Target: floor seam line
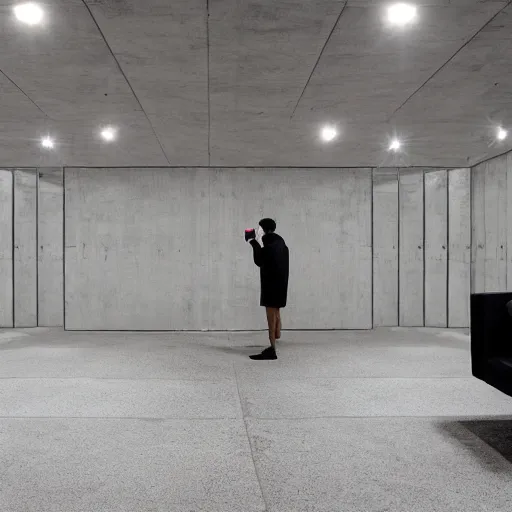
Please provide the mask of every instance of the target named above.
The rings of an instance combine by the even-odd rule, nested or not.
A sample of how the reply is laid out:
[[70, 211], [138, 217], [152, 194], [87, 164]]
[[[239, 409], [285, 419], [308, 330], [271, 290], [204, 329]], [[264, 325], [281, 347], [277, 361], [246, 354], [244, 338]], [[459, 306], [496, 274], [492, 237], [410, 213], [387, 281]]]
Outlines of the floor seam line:
[[251, 419], [262, 421], [300, 421], [318, 419], [331, 419], [350, 420], [355, 419], [368, 420], [381, 419], [379, 420], [406, 419], [429, 420], [452, 420], [459, 421], [488, 420], [493, 421], [498, 420], [503, 421], [512, 420], [512, 415], [497, 415], [497, 416], [486, 414], [481, 416], [475, 415], [463, 415], [459, 416], [449, 415], [428, 415], [422, 416], [392, 415], [384, 416], [380, 415], [370, 416], [313, 416], [291, 417], [280, 417], [276, 418], [266, 417], [251, 416]]
[[252, 460], [256, 476], [260, 489], [261, 494], [265, 507], [265, 512], [269, 511], [269, 508], [265, 494], [263, 488], [254, 456], [254, 452], [249, 434], [241, 395], [238, 380], [235, 363], [232, 363], [235, 377], [235, 381], [239, 398], [239, 402], [242, 415], [242, 420], [244, 424]]

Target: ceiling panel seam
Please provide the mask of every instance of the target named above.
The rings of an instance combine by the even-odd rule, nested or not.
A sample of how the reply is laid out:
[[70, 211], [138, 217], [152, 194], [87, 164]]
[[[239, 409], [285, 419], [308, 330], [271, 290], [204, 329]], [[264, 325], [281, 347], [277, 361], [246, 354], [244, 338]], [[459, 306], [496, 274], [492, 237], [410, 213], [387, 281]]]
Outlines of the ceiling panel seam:
[[18, 86], [4, 71], [0, 69], [0, 73], [12, 84], [34, 105], [40, 112], [44, 114], [46, 118], [52, 120], [48, 115], [20, 86]]
[[125, 80], [147, 121], [160, 147], [165, 159], [169, 165], [171, 165], [160, 140], [151, 121], [148, 116], [143, 107], [128, 78], [124, 72], [118, 60], [108, 42], [105, 36], [91, 10], [86, 0], [81, 0], [83, 4], [87, 10], [99, 32], [105, 44], [116, 64], [120, 72]]
[[479, 35], [481, 31], [485, 29], [499, 14], [512, 4], [512, 0], [509, 0], [505, 6], [500, 9], [469, 39], [443, 64], [421, 85], [392, 113], [387, 122], [390, 122], [395, 115], [397, 113], [429, 82], [444, 68], [464, 49]]
[[512, 150], [509, 149], [499, 154], [489, 157], [487, 157], [482, 160], [470, 165], [471, 168], [487, 162], [494, 159], [499, 158], [503, 156], [507, 155], [510, 153], [512, 153]]
[[317, 67], [326, 47], [334, 32], [348, 3], [348, 0], [345, 0], [344, 4], [330, 32], [322, 48], [318, 57], [312, 70], [297, 102], [290, 117], [290, 121], [294, 116], [297, 108], [304, 94]]

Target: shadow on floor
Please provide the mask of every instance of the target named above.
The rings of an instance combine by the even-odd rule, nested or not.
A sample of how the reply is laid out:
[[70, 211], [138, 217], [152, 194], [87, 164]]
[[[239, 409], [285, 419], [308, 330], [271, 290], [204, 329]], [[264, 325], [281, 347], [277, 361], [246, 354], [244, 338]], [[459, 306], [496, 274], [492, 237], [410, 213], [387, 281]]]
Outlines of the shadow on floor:
[[232, 354], [251, 355], [254, 353], [259, 353], [265, 348], [269, 345], [258, 345], [236, 346], [220, 346], [202, 345], [209, 350], [213, 350], [227, 354]]
[[[495, 420], [470, 420], [442, 422], [439, 426], [443, 433], [455, 439], [473, 453], [474, 455], [486, 469], [497, 472], [494, 466], [494, 461], [489, 458], [486, 453], [482, 451], [481, 446], [465, 432], [461, 432], [460, 425], [501, 455], [505, 459], [512, 464], [512, 419], [509, 420], [497, 419]], [[512, 467], [508, 472], [512, 471]]]

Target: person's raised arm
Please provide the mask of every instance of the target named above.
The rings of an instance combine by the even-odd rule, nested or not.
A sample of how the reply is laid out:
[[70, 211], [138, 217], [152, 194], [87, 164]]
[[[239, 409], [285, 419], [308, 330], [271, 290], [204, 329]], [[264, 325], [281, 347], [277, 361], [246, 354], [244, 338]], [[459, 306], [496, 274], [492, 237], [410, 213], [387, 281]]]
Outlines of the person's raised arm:
[[254, 263], [259, 267], [261, 267], [263, 260], [263, 250], [257, 240], [253, 239], [249, 241], [253, 249]]

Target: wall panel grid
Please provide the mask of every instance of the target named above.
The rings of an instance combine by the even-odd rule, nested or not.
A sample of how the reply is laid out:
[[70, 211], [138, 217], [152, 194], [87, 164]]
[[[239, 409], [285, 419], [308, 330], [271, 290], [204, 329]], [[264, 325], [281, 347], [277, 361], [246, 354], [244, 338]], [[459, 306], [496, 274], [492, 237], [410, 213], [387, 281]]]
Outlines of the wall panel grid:
[[[264, 315], [258, 315], [259, 277], [247, 245], [232, 235], [265, 216], [274, 217], [291, 250], [289, 303], [284, 313], [288, 329], [343, 329], [388, 326], [468, 327], [469, 323], [469, 297], [471, 282], [471, 246], [474, 264], [472, 271], [475, 291], [500, 291], [512, 283], [512, 222], [508, 223], [507, 212], [512, 210], [512, 179], [508, 179], [512, 157], [508, 155], [475, 167], [472, 186], [470, 169], [166, 169], [67, 169], [67, 245], [64, 250], [64, 202], [63, 169], [0, 169], [0, 327], [63, 326], [64, 293], [68, 306], [68, 328], [120, 329], [223, 330], [264, 328]], [[68, 290], [64, 291], [63, 251], [67, 254], [66, 277]]]
[[0, 288], [0, 327], [62, 326], [62, 314], [63, 296], [58, 284], [62, 282], [62, 232], [63, 206], [58, 191], [52, 190], [62, 178], [62, 169], [10, 169], [0, 170]]
[[470, 169], [373, 169], [373, 313], [375, 327], [388, 325], [442, 327], [469, 327], [470, 258]]

